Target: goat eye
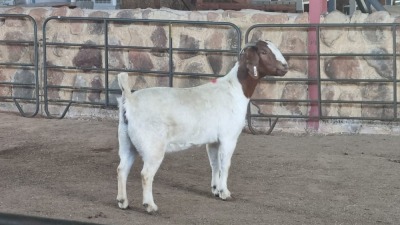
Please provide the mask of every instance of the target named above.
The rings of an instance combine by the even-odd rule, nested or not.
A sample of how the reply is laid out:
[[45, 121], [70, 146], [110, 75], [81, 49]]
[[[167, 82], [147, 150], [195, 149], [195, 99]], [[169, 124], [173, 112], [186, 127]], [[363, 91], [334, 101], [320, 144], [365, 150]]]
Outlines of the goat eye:
[[261, 54], [265, 54], [264, 55], [268, 53], [266, 51], [262, 51]]

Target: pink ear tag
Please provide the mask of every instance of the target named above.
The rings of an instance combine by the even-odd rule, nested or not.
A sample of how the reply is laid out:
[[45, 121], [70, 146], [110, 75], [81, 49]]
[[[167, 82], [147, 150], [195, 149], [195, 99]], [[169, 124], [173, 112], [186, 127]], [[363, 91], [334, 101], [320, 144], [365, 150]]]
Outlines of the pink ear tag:
[[217, 82], [217, 78], [216, 80], [215, 78], [211, 80], [211, 83], [216, 83]]

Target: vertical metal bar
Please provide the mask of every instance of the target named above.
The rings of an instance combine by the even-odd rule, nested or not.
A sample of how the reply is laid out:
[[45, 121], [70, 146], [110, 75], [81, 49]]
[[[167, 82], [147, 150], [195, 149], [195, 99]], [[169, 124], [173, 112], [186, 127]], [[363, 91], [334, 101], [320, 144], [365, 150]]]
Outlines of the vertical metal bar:
[[242, 39], [242, 34], [239, 28], [238, 27], [234, 27], [234, 28], [236, 31], [238, 36], [238, 40], [237, 53], [237, 60], [241, 59], [240, 58], [241, 47]]
[[168, 49], [169, 57], [169, 87], [173, 87], [173, 60], [172, 53], [173, 55], [172, 45], [173, 47], [172, 40], [172, 23], [169, 23], [169, 51]]
[[40, 101], [39, 97], [40, 93], [39, 90], [40, 86], [39, 71], [39, 54], [38, 50], [39, 46], [38, 40], [37, 25], [36, 21], [32, 18], [34, 25], [34, 51], [35, 57], [34, 55], [35, 61], [35, 69], [36, 83], [35, 88], [36, 86], [36, 99], [37, 103], [36, 107], [36, 111], [33, 116], [37, 115], [37, 114], [39, 111], [40, 106]]
[[48, 108], [48, 93], [47, 74], [47, 52], [46, 39], [47, 41], [46, 34], [46, 30], [49, 19], [46, 19], [43, 24], [42, 33], [43, 41], [42, 39], [43, 57], [43, 66], [42, 64], [43, 70], [43, 83], [44, 105], [45, 103], [44, 109], [47, 116], [50, 117], [51, 115]]
[[318, 118], [320, 121], [322, 114], [322, 106], [321, 101], [322, 99], [321, 94], [322, 96], [321, 78], [321, 67], [320, 48], [320, 27], [318, 24], [316, 27], [316, 42], [317, 52], [316, 50], [317, 57], [317, 72], [316, 76], [318, 85]]
[[397, 110], [398, 112], [397, 105], [397, 67], [396, 63], [397, 63], [396, 57], [397, 55], [396, 36], [396, 29], [398, 25], [397, 24], [393, 24], [392, 27], [393, 46], [393, 86], [393, 111], [394, 115], [393, 119], [397, 119]]
[[253, 129], [252, 125], [251, 106], [251, 102], [250, 100], [247, 106], [247, 115], [246, 117], [248, 125], [250, 131], [254, 136], [256, 133], [257, 132]]
[[105, 72], [105, 106], [108, 107], [109, 105], [109, 75], [108, 56], [109, 52], [108, 39], [108, 20], [104, 19], [103, 21], [104, 23], [104, 28], [105, 32], [104, 36], [105, 54], [104, 58]]

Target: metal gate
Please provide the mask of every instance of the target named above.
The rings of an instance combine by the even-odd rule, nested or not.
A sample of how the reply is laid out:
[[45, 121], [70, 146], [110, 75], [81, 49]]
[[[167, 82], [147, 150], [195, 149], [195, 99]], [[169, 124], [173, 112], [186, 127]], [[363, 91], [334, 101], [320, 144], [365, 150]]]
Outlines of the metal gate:
[[[7, 102], [13, 101], [21, 115], [25, 117], [33, 117], [39, 112], [39, 88], [38, 65], [38, 51], [37, 28], [36, 22], [30, 15], [16, 14], [0, 14], [0, 19], [6, 26], [8, 22], [15, 22], [20, 23], [25, 33], [33, 35], [29, 37], [29, 40], [22, 37], [20, 31], [14, 31], [10, 33], [5, 34], [3, 39], [0, 42], [0, 53], [4, 54], [0, 58], [0, 100]], [[15, 75], [11, 76], [7, 75], [7, 70], [12, 70], [16, 69]], [[8, 56], [6, 59], [6, 52]], [[13, 55], [10, 53], [16, 53]]]
[[[294, 30], [307, 32], [312, 31], [316, 33], [316, 51], [312, 53], [297, 52], [283, 53], [285, 57], [294, 58], [301, 58], [309, 62], [313, 60], [316, 64], [316, 75], [314, 78], [306, 75], [304, 77], [290, 78], [286, 77], [280, 78], [266, 77], [263, 81], [269, 83], [284, 82], [282, 83], [292, 82], [301, 83], [308, 86], [308, 88], [316, 87], [317, 92], [315, 97], [308, 95], [303, 98], [281, 99], [277, 99], [255, 98], [251, 99], [251, 104], [277, 104], [280, 106], [289, 104], [302, 106], [307, 108], [307, 113], [300, 114], [276, 113], [272, 114], [268, 113], [255, 113], [251, 111], [249, 106], [247, 119], [250, 130], [254, 133], [257, 133], [252, 125], [252, 118], [263, 118], [269, 119], [270, 125], [269, 133], [271, 132], [279, 119], [287, 119], [322, 120], [332, 119], [337, 120], [349, 119], [358, 120], [399, 121], [397, 95], [398, 97], [397, 58], [399, 54], [396, 48], [396, 32], [400, 24], [391, 23], [379, 24], [374, 24], [273, 24], [258, 24], [250, 27], [245, 34], [245, 38], [246, 44], [249, 40], [249, 36], [257, 30], [267, 29], [269, 31], [278, 29], [284, 33], [289, 32]], [[321, 50], [321, 32], [330, 29], [343, 29], [347, 32], [369, 32], [381, 34], [385, 32], [391, 34], [392, 46], [392, 50], [385, 51], [359, 52], [329, 52]], [[321, 70], [323, 61], [334, 57], [342, 57], [343, 60], [348, 60], [356, 58], [368, 59], [385, 60], [389, 66], [392, 64], [391, 73], [385, 77], [375, 78], [365, 78], [364, 74], [359, 74], [358, 78], [342, 78], [322, 76]], [[377, 98], [367, 99], [338, 99], [327, 97], [323, 93], [327, 85], [372, 85], [378, 87], [374, 90], [380, 91], [379, 87], [387, 86], [392, 98], [381, 99]], [[328, 112], [327, 108], [333, 105], [357, 107], [370, 107], [381, 108], [385, 111], [384, 115], [369, 115], [363, 114], [356, 116], [349, 115], [345, 116], [333, 115]], [[310, 108], [315, 107], [317, 113], [314, 115], [310, 115]], [[306, 44], [308, 40], [304, 40]]]
[[[159, 77], [164, 77], [168, 79], [168, 86], [173, 87], [175, 78], [180, 76], [201, 77], [216, 77], [225, 75], [223, 74], [190, 72], [191, 71], [175, 71], [175, 54], [202, 54], [207, 55], [218, 54], [234, 57], [236, 61], [241, 47], [241, 33], [239, 28], [232, 23], [220, 22], [190, 21], [137, 19], [105, 18], [71, 17], [50, 17], [44, 21], [43, 30], [43, 70], [44, 108], [47, 116], [53, 118], [63, 118], [66, 114], [72, 104], [77, 104], [94, 105], [102, 107], [116, 107], [116, 102], [113, 97], [121, 92], [117, 86], [111, 84], [110, 78], [120, 72], [126, 72], [138, 74], [147, 74]], [[212, 27], [231, 32], [233, 38], [232, 45], [228, 48], [215, 49], [205, 46], [204, 48], [182, 47], [175, 46], [172, 33], [179, 29], [184, 29], [191, 26], [191, 29], [206, 29]], [[111, 66], [109, 60], [110, 53], [122, 52], [131, 51], [150, 52], [159, 55], [167, 60], [168, 68], [164, 70], [155, 70], [151, 68], [126, 68]], [[166, 31], [166, 46], [154, 46], [132, 45], [121, 43], [112, 39], [110, 29], [132, 29], [136, 32], [140, 32], [141, 29], [146, 29], [150, 26], [159, 26]], [[59, 65], [50, 62], [48, 48], [57, 49], [63, 48], [65, 50], [69, 48], [90, 49], [97, 49], [105, 57], [101, 64], [96, 66], [74, 65]], [[79, 42], [58, 41], [58, 37], [48, 37], [49, 29], [58, 29], [65, 23], [72, 24], [78, 21], [90, 24], [98, 30], [93, 33], [102, 37], [96, 41], [99, 43], [87, 42]], [[82, 76], [95, 72], [104, 81], [104, 87], [93, 87], [57, 84], [49, 78], [49, 73], [59, 73], [64, 71], [74, 74], [82, 73]], [[97, 93], [105, 96], [99, 101], [87, 101], [87, 99], [79, 99], [75, 93]], [[64, 105], [65, 108], [60, 115], [55, 115], [51, 113], [49, 107], [51, 105]], [[54, 91], [70, 91], [69, 99], [63, 99], [59, 96], [51, 96]]]
[[[63, 118], [72, 104], [111, 108], [116, 107], [115, 96], [121, 93], [119, 88], [110, 82], [110, 77], [120, 72], [125, 72], [162, 77], [166, 79], [164, 86], [174, 86], [175, 79], [182, 77], [221, 77], [225, 73], [202, 73], [187, 71], [176, 71], [176, 54], [183, 54], [226, 55], [237, 59], [241, 46], [241, 33], [238, 27], [232, 23], [216, 22], [161, 20], [108, 18], [66, 17], [49, 17], [43, 24], [43, 94], [44, 111], [49, 118]], [[316, 95], [312, 97], [308, 95], [301, 98], [251, 98], [251, 105], [270, 104], [285, 105], [292, 104], [307, 108], [307, 113], [254, 113], [249, 109], [247, 119], [251, 131], [256, 132], [252, 126], [252, 119], [265, 118], [270, 121], [270, 133], [279, 119], [326, 120], [342, 120], [347, 119], [360, 120], [399, 121], [398, 108], [398, 94], [397, 62], [398, 56], [396, 32], [400, 24], [390, 24], [258, 24], [249, 28], [245, 35], [245, 42], [249, 41], [251, 35], [266, 29], [263, 35], [277, 29], [284, 34], [293, 30], [299, 30], [307, 33], [311, 31], [316, 32], [316, 49], [315, 53], [295, 52], [283, 52], [286, 57], [316, 62], [316, 76], [312, 79], [305, 74], [301, 77], [265, 78], [262, 82], [269, 83], [281, 83], [296, 82], [316, 89]], [[7, 37], [0, 41], [0, 47], [6, 47], [32, 48], [32, 54], [31, 61], [27, 62], [20, 60], [6, 60], [0, 63], [0, 67], [4, 69], [18, 69], [22, 71], [33, 71], [32, 82], [26, 82], [26, 78], [9, 80], [0, 77], [0, 85], [4, 91], [0, 91], [0, 100], [14, 102], [21, 115], [29, 117], [34, 116], [38, 113], [40, 104], [39, 97], [38, 53], [37, 28], [35, 20], [28, 15], [8, 14], [0, 14], [0, 20], [10, 19], [19, 19], [30, 22], [31, 26], [32, 40], [11, 39]], [[321, 32], [330, 29], [344, 29], [348, 32], [353, 31], [379, 33], [389, 33], [392, 44], [388, 51], [374, 52], [328, 52], [321, 48]], [[390, 61], [391, 73], [387, 77], [369, 78], [363, 74], [356, 78], [336, 78], [328, 77], [321, 71], [324, 60], [334, 57], [342, 57], [346, 60], [352, 58], [372, 58], [380, 60]], [[227, 30], [232, 33], [232, 44], [229, 48], [219, 49], [204, 47], [185, 47], [177, 46], [172, 34], [182, 28], [203, 29], [210, 27]], [[110, 33], [115, 26], [135, 29], [140, 33], [139, 25], [143, 27], [160, 26], [165, 30], [167, 39], [165, 46], [154, 46], [139, 44], [128, 45], [114, 42]], [[167, 59], [166, 70], [149, 69], [111, 66], [109, 58], [110, 54], [115, 52], [132, 50], [156, 53]], [[361, 86], [369, 85], [380, 87], [385, 86], [391, 97], [383, 99], [342, 99], [328, 98], [323, 94], [328, 84]], [[99, 66], [93, 67], [85, 67], [85, 65], [67, 65], [52, 63], [48, 53], [51, 48], [56, 55], [59, 51], [66, 51], [71, 48], [88, 49], [98, 49], [103, 57]], [[49, 29], [59, 29], [66, 24], [83, 23], [91, 23], [102, 32], [95, 34], [99, 43], [77, 42], [69, 41], [59, 37], [49, 37]], [[54, 82], [54, 73], [66, 71], [64, 76], [76, 75], [78, 71], [82, 72], [83, 76], [95, 72], [104, 80], [104, 85], [100, 87], [88, 87]], [[373, 107], [385, 110], [384, 115], [344, 115], [329, 114], [326, 109], [334, 105], [344, 105], [358, 107]], [[90, 101], [72, 97], [77, 93], [96, 93], [104, 96], [98, 101]], [[52, 96], [53, 91], [70, 91], [69, 99]], [[56, 116], [50, 112], [53, 105], [66, 107]], [[26, 112], [25, 104], [33, 105], [33, 113]], [[314, 108], [317, 113], [312, 115], [308, 114], [310, 108]], [[20, 92], [30, 92], [31, 96], [21, 95]], [[21, 73], [18, 77], [24, 77], [25, 73]], [[308, 42], [306, 37], [303, 42]]]

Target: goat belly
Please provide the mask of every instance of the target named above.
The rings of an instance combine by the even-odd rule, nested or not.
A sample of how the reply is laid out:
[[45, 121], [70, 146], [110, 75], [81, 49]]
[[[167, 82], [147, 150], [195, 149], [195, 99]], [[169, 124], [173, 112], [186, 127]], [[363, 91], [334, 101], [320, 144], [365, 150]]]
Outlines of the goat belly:
[[167, 147], [166, 151], [169, 152], [173, 152], [178, 151], [185, 150], [191, 147], [195, 146], [199, 146], [199, 145], [192, 143], [169, 143], [167, 146]]

